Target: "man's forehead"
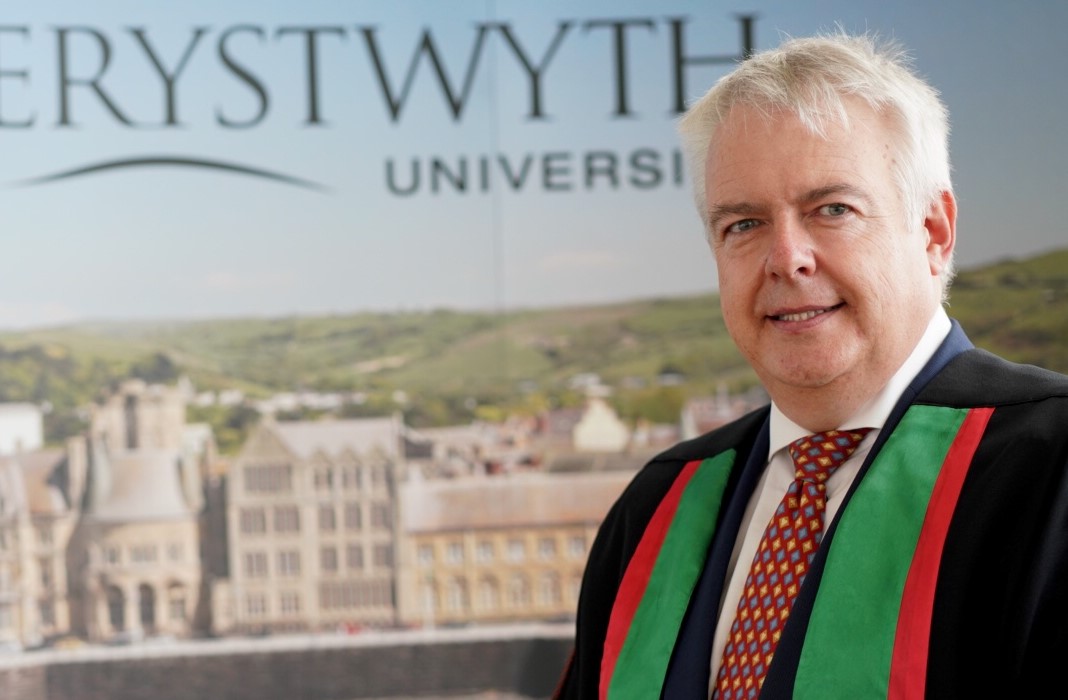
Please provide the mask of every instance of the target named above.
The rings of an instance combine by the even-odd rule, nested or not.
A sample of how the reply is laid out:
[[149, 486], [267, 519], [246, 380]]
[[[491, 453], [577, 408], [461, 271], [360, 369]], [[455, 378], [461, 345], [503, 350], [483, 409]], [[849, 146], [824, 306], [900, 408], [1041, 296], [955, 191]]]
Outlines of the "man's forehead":
[[892, 178], [890, 136], [881, 117], [864, 104], [851, 115], [849, 123], [830, 126], [823, 135], [815, 133], [796, 116], [783, 110], [770, 114], [763, 110], [735, 108], [710, 142], [705, 174], [705, 195], [708, 222], [712, 224], [726, 217], [763, 214], [784, 203], [796, 206], [810, 205], [829, 198], [860, 205], [868, 212], [883, 208], [875, 203], [889, 194]]

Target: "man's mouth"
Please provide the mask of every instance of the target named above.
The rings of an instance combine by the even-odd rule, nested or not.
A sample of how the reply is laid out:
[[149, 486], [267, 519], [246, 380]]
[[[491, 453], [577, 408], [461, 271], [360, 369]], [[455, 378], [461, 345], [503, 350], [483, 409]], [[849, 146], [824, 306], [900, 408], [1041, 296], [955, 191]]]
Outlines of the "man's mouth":
[[833, 306], [821, 309], [816, 309], [776, 315], [771, 315], [770, 319], [778, 321], [797, 322], [809, 320], [818, 316], [838, 309], [844, 306], [844, 302]]

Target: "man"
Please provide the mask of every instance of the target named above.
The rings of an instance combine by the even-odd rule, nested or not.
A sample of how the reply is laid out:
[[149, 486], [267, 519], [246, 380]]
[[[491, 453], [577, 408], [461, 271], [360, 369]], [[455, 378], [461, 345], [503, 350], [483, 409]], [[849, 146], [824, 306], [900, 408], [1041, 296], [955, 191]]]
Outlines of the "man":
[[790, 40], [776, 50], [751, 56], [684, 114], [680, 130], [689, 150], [698, 204], [716, 261], [726, 327], [772, 398], [772, 405], [659, 455], [639, 473], [609, 513], [592, 548], [579, 604], [575, 650], [556, 695], [563, 698], [1015, 698], [1068, 692], [1060, 673], [1068, 648], [1068, 377], [1011, 364], [975, 348], [941, 307], [953, 274], [956, 206], [949, 175], [946, 112], [935, 92], [909, 70], [901, 54], [866, 37], [839, 36]]

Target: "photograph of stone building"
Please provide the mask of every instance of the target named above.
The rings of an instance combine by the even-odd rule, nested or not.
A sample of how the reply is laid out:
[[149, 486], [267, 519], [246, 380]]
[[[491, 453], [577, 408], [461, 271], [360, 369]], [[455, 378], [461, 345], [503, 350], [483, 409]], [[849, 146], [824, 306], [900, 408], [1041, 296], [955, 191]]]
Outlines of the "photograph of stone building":
[[202, 586], [199, 519], [203, 500], [197, 456], [186, 452], [183, 436], [186, 429], [184, 400], [178, 389], [135, 380], [124, 383], [105, 403], [94, 407], [85, 449], [84, 472], [71, 481], [82, 486], [80, 517], [69, 546], [70, 573], [74, 586], [72, 632], [92, 641], [131, 641], [154, 636], [192, 637], [199, 632], [195, 624]]
[[406, 429], [398, 416], [383, 418], [288, 422], [264, 421], [251, 436], [230, 468], [227, 490], [226, 520], [230, 576], [213, 584], [214, 629], [215, 633], [353, 629], [364, 627], [391, 627], [397, 625], [396, 576], [396, 483], [406, 467]]
[[70, 495], [57, 478], [66, 466], [67, 456], [63, 449], [39, 449], [0, 456], [0, 645], [9, 648], [23, 648], [36, 645], [66, 633], [70, 628], [71, 619], [66, 557], [68, 541], [76, 521], [77, 511], [70, 500]]
[[603, 515], [635, 473], [629, 470], [576, 474], [522, 473], [518, 475], [431, 481], [412, 480], [402, 486], [402, 530], [400, 598], [403, 621], [412, 626], [446, 626], [569, 619], [574, 612], [585, 559]]
[[185, 421], [193, 387], [128, 380], [117, 385], [88, 410], [88, 429], [59, 448], [40, 446], [39, 415], [22, 406], [0, 413], [0, 488], [0, 645], [30, 650], [62, 644], [116, 645], [226, 637], [365, 634], [375, 632], [566, 623], [574, 614], [585, 560], [603, 516], [638, 468], [663, 446], [648, 425], [632, 430], [601, 395], [590, 395], [583, 404], [530, 418], [413, 430], [399, 412], [380, 417], [286, 420], [260, 413], [235, 455], [220, 458], [210, 425]]

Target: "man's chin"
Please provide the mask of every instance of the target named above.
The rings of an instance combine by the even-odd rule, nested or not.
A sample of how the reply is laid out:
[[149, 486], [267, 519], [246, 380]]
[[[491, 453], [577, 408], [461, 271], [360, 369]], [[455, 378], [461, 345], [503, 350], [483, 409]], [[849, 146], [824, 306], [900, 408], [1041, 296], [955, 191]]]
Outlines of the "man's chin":
[[809, 390], [816, 391], [826, 387], [842, 374], [826, 357], [807, 361], [795, 354], [781, 362], [764, 371], [758, 370], [757, 373], [770, 393], [776, 388], [797, 391]]

